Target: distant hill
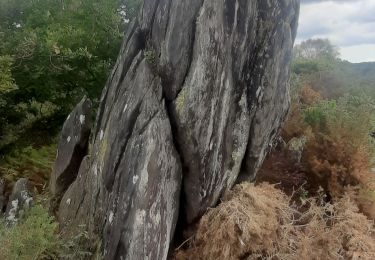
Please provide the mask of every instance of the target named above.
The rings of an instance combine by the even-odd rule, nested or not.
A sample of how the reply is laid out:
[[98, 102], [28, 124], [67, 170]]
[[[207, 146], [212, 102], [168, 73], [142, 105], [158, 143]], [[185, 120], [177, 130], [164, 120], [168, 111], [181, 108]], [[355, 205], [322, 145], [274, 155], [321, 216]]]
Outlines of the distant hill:
[[310, 77], [310, 83], [312, 87], [322, 93], [324, 97], [331, 98], [338, 97], [348, 93], [353, 94], [363, 92], [375, 99], [375, 62], [355, 63], [351, 63], [346, 61], [337, 60], [330, 65], [332, 65], [331, 69], [316, 74], [312, 74], [314, 79], [313, 81]]
[[344, 83], [350, 87], [351, 89], [362, 90], [374, 97], [375, 97], [375, 62], [355, 63], [346, 62], [342, 62], [342, 66], [344, 70], [342, 75]]
[[352, 68], [355, 72], [357, 72], [359, 76], [369, 79], [375, 83], [375, 62], [367, 62], [363, 63], [348, 63], [348, 66]]

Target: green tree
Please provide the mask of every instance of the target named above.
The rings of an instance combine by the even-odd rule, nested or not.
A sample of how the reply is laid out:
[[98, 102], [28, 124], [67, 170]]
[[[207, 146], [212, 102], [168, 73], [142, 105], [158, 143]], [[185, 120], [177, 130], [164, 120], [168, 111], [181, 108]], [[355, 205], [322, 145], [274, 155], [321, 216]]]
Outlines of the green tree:
[[[32, 141], [42, 130], [49, 136], [58, 130], [67, 114], [83, 95], [87, 95], [96, 101], [99, 97], [108, 75], [109, 70], [116, 60], [122, 39], [123, 32], [129, 22], [135, 15], [139, 2], [138, 0], [66, 0], [62, 1], [50, 0], [0, 0], [0, 71], [1, 89], [0, 98], [4, 113], [0, 117], [0, 124], [2, 128], [0, 148], [8, 143], [12, 145], [20, 136], [33, 135]], [[12, 138], [6, 138], [5, 132], [11, 132]]]
[[293, 54], [295, 58], [310, 59], [319, 59], [323, 58], [330, 59], [337, 59], [339, 56], [339, 52], [336, 46], [335, 46], [327, 39], [309, 39], [295, 46]]

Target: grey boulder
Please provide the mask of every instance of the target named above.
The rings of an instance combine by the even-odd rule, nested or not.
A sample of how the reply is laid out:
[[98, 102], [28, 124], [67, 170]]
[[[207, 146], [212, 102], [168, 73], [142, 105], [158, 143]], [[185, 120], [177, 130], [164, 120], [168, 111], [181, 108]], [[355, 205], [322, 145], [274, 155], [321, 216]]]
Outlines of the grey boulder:
[[29, 209], [32, 205], [33, 201], [33, 196], [31, 183], [26, 178], [22, 178], [17, 181], [14, 186], [7, 205], [5, 216], [6, 223], [13, 224], [17, 223], [20, 218], [24, 214], [25, 210]]
[[83, 157], [87, 154], [88, 142], [91, 130], [91, 118], [92, 106], [91, 101], [87, 98], [85, 96], [69, 115], [63, 126], [61, 133], [55, 162], [51, 177], [50, 185], [52, 194], [55, 196], [59, 196], [64, 193], [69, 186], [76, 178]]

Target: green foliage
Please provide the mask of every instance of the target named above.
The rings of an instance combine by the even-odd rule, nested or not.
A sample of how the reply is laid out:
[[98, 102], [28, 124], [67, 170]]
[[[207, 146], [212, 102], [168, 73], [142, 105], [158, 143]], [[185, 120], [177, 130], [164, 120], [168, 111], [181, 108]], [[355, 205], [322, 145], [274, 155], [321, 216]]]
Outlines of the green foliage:
[[121, 16], [116, 10], [118, 2], [114, 0], [110, 1], [87, 0], [83, 1], [66, 1], [62, 2], [49, 0], [31, 1], [2, 1], [2, 21], [5, 35], [9, 37], [4, 52], [14, 57], [15, 63], [13, 70], [14, 77], [20, 88], [18, 94], [22, 96], [26, 103], [33, 96], [38, 103], [52, 100], [57, 104], [62, 105], [73, 98], [72, 94], [86, 92], [92, 97], [97, 97], [105, 81], [108, 70], [116, 57], [121, 41]]
[[23, 218], [16, 224], [12, 226], [7, 226], [5, 222], [0, 222], [0, 241], [1, 245], [0, 252], [0, 259], [16, 260], [67, 259], [65, 260], [78, 259], [86, 259], [92, 255], [89, 248], [90, 245], [87, 231], [79, 231], [73, 238], [63, 239], [58, 232], [58, 224], [55, 219], [49, 213], [47, 209], [40, 204], [37, 204], [27, 211]]
[[318, 128], [324, 131], [326, 130], [327, 120], [327, 116], [332, 113], [332, 111], [336, 109], [337, 107], [336, 101], [332, 100], [333, 101], [326, 101], [324, 100], [315, 105], [308, 107], [303, 111], [304, 117], [305, 122], [311, 126], [315, 128]]
[[334, 66], [333, 61], [329, 59], [323, 58], [307, 59], [301, 58], [297, 58], [293, 60], [292, 67], [293, 72], [297, 74], [298, 75], [310, 75], [312, 74], [331, 70]]
[[128, 23], [134, 16], [138, 8], [140, 1], [136, 0], [127, 0], [123, 1], [115, 0], [68, 0], [64, 1], [48, 0], [29, 1], [19, 0], [0, 0], [0, 141], [0, 154], [5, 152], [21, 138], [27, 136], [27, 141], [20, 146], [28, 145], [35, 135], [53, 136], [60, 128], [62, 123], [72, 108], [85, 93], [96, 102], [99, 96], [107, 78], [110, 69], [116, 60], [123, 33]]
[[55, 221], [53, 217], [51, 217], [46, 209], [39, 205], [36, 205], [29, 210], [24, 218], [17, 224], [11, 227], [7, 227], [4, 223], [1, 224], [0, 229], [0, 241], [1, 245], [0, 252], [0, 258], [10, 260], [53, 259], [58, 259], [59, 243], [59, 239], [56, 233], [58, 225]]
[[9, 92], [16, 89], [16, 84], [15, 86], [14, 81], [12, 78], [11, 72], [12, 60], [10, 56], [0, 56], [0, 94]]

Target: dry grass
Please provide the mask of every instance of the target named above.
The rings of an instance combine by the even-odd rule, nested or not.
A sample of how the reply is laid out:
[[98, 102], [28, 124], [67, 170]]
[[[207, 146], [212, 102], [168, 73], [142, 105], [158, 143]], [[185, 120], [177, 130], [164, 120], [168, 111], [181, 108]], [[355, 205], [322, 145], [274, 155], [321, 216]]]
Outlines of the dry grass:
[[348, 196], [341, 199], [334, 204], [323, 203], [321, 199], [311, 199], [304, 201], [304, 211], [290, 204], [290, 198], [273, 186], [264, 183], [257, 186], [250, 184], [242, 184], [235, 187], [218, 207], [207, 212], [200, 222], [196, 235], [186, 250], [177, 252], [175, 258], [180, 260], [185, 259], [289, 259], [375, 259], [375, 232], [373, 223], [365, 216], [359, 212], [357, 207]]

